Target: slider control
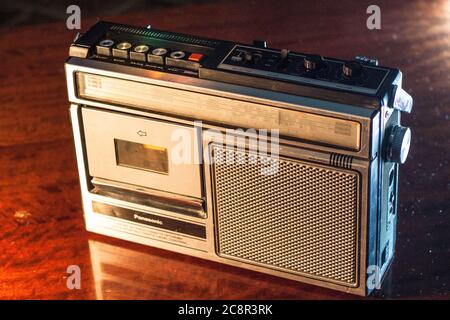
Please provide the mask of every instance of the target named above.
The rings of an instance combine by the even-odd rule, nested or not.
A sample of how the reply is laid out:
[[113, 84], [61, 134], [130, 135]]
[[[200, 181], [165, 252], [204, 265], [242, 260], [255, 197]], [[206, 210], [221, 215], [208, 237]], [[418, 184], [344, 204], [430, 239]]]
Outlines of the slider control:
[[263, 56], [262, 55], [260, 52], [256, 52], [246, 51], [244, 54], [244, 59], [246, 63], [250, 65], [260, 62]]
[[307, 71], [311, 71], [319, 69], [323, 67], [324, 65], [324, 61], [321, 55], [312, 54], [310, 55], [305, 56], [304, 61], [304, 67]]
[[252, 63], [253, 61], [253, 53], [249, 51], [246, 51], [244, 54], [244, 58], [247, 63]]
[[347, 77], [348, 78], [352, 78], [359, 77], [362, 73], [362, 66], [359, 62], [355, 61], [350, 61], [348, 62], [347, 62], [343, 65], [342, 70], [343, 75]]
[[280, 61], [278, 67], [280, 69], [285, 69], [288, 65], [290, 61], [289, 58], [289, 50], [287, 49], [282, 49], [280, 53]]

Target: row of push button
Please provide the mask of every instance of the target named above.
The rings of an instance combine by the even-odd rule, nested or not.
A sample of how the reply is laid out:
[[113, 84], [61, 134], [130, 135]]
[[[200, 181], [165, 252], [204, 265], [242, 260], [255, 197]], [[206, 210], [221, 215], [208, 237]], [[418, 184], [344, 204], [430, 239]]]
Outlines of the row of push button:
[[138, 62], [146, 62], [156, 64], [172, 66], [192, 70], [198, 70], [201, 61], [204, 57], [204, 55], [199, 53], [188, 53], [184, 51], [173, 51], [169, 53], [169, 50], [161, 47], [157, 48], [151, 48], [145, 44], [132, 45], [130, 42], [122, 42], [115, 44], [111, 39], [106, 39], [99, 42], [96, 47], [96, 53], [101, 56], [111, 56], [115, 58], [130, 60]]

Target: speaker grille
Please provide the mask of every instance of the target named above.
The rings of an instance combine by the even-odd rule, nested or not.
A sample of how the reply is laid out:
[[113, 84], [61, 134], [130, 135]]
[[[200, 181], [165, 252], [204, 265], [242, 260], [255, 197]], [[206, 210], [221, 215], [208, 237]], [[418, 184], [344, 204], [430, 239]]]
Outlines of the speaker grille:
[[[215, 210], [217, 245], [218, 255], [225, 257], [301, 275], [325, 280], [351, 286], [357, 284], [358, 228], [358, 174], [353, 171], [322, 166], [299, 161], [284, 159], [273, 160], [211, 143], [212, 156], [217, 160], [233, 157], [246, 161], [236, 164], [229, 164], [218, 161], [212, 165], [212, 186], [216, 196]], [[268, 167], [264, 161], [275, 161], [278, 165], [278, 172], [272, 175], [263, 175], [261, 170]], [[260, 160], [251, 162], [249, 158]]]

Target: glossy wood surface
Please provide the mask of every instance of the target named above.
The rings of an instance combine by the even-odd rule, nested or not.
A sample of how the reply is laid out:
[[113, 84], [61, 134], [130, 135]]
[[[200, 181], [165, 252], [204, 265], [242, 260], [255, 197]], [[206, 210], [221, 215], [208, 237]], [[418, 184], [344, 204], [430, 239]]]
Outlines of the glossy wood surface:
[[[63, 66], [74, 31], [65, 29], [65, 21], [55, 23], [0, 30], [0, 210], [0, 299], [157, 299], [241, 299], [353, 299], [350, 295], [299, 283], [88, 233], [84, 229], [76, 165], [69, 118]], [[118, 17], [101, 17], [102, 19], [139, 25], [151, 24], [157, 28], [245, 42], [265, 38], [271, 46], [349, 59], [360, 54], [380, 59], [382, 64], [400, 68], [404, 75], [404, 86], [414, 99], [414, 112], [403, 117], [403, 124], [412, 128], [413, 142], [407, 163], [401, 167], [399, 208], [396, 258], [381, 291], [375, 296], [389, 298], [449, 298], [450, 278], [449, 172], [450, 50], [450, 1], [377, 1], [382, 11], [382, 30], [367, 30], [366, 23], [368, 1], [315, 1], [309, 4], [301, 1], [250, 1], [244, 0], [169, 7]], [[66, 285], [66, 267], [77, 264], [81, 269], [81, 290], [69, 290]], [[82, 28], [96, 22], [83, 11]]]

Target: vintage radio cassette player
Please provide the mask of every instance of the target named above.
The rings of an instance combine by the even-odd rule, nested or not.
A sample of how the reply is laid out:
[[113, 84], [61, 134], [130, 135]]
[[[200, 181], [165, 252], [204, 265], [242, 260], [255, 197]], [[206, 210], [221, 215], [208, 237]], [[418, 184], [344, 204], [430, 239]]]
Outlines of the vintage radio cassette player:
[[367, 295], [377, 288], [390, 265], [395, 251], [399, 165], [405, 162], [409, 149], [411, 130], [400, 125], [400, 113], [412, 111], [412, 99], [402, 88], [402, 73], [397, 69], [379, 66], [377, 60], [359, 56], [351, 61], [271, 48], [262, 40], [249, 44], [218, 40], [158, 30], [99, 21], [72, 43], [65, 68], [86, 227], [90, 231], [247, 269], [359, 295]]

